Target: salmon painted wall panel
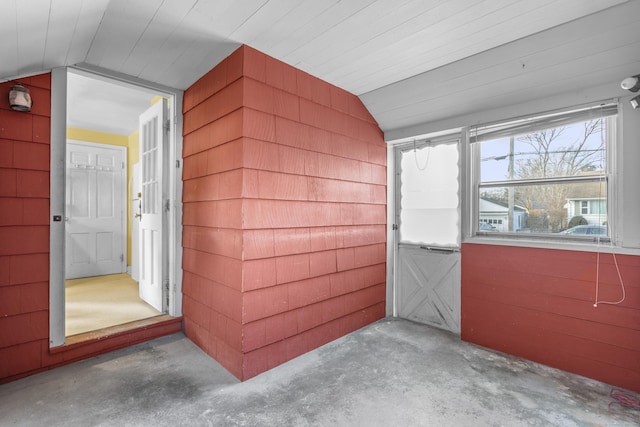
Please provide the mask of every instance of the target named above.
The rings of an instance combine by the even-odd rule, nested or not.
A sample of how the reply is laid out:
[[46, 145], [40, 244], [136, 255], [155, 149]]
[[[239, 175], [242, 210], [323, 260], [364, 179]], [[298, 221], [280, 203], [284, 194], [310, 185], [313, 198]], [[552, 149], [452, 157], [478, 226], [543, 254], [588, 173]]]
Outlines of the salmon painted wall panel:
[[183, 309], [185, 335], [237, 377], [242, 377], [242, 337], [243, 301], [242, 286], [243, 208], [242, 199], [244, 188], [243, 164], [245, 151], [243, 97], [244, 90], [242, 52], [236, 51], [185, 91], [183, 101], [184, 126], [183, 135]]
[[[386, 246], [386, 150], [381, 131], [357, 97], [244, 45], [185, 92], [184, 103], [185, 122], [184, 149], [184, 212], [185, 326], [187, 335], [240, 379], [246, 379], [385, 316]], [[231, 310], [210, 298], [214, 291], [233, 295]], [[191, 285], [195, 281], [206, 281], [208, 289]], [[221, 356], [220, 344], [226, 347]]]
[[[640, 256], [600, 254], [589, 252], [467, 244], [463, 246], [462, 269], [462, 339], [636, 391], [640, 388]], [[598, 274], [598, 301], [618, 302], [623, 294], [618, 271], [623, 280], [626, 296], [623, 302], [617, 305], [601, 304], [594, 308], [596, 289], [596, 274]]]

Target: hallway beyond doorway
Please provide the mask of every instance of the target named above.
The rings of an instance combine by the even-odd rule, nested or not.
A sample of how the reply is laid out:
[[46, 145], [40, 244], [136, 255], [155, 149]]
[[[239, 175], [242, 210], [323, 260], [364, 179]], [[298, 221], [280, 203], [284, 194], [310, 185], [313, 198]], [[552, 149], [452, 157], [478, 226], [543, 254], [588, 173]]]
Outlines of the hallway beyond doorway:
[[66, 296], [65, 311], [66, 315], [65, 328], [65, 333], [67, 337], [75, 335], [161, 315], [161, 313], [140, 299], [138, 292], [138, 284], [127, 274], [115, 274], [67, 280], [65, 288]]

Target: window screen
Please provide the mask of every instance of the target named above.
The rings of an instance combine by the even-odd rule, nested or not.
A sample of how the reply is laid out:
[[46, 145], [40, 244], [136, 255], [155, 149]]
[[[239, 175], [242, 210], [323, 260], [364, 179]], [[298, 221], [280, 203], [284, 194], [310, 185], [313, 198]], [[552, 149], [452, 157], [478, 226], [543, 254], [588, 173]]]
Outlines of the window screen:
[[435, 145], [424, 143], [401, 149], [399, 156], [399, 192], [400, 196], [399, 229], [401, 242], [450, 247], [459, 247], [459, 145], [457, 140]]

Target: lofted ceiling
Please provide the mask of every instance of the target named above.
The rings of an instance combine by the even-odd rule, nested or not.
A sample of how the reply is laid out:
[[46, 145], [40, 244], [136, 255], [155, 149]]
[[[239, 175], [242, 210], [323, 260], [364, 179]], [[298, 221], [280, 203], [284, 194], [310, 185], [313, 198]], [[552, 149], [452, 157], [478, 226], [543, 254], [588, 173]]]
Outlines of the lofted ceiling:
[[[610, 83], [640, 72], [640, 0], [607, 0], [165, 0], [2, 0], [0, 19], [0, 80], [8, 80], [66, 65], [86, 64], [179, 89], [188, 87], [243, 43], [358, 95], [388, 135], [405, 134], [420, 125], [468, 113], [590, 86]], [[85, 84], [82, 94], [93, 93], [91, 100], [98, 102], [100, 92], [113, 93], [109, 88], [88, 89]], [[113, 105], [94, 107], [88, 105], [77, 114], [97, 108], [116, 113]], [[77, 121], [90, 121], [95, 114], [86, 114]]]
[[138, 129], [138, 121], [140, 114], [149, 108], [156, 94], [148, 90], [123, 85], [118, 83], [90, 77], [83, 73], [69, 72], [67, 83], [67, 126], [72, 127], [126, 136]]

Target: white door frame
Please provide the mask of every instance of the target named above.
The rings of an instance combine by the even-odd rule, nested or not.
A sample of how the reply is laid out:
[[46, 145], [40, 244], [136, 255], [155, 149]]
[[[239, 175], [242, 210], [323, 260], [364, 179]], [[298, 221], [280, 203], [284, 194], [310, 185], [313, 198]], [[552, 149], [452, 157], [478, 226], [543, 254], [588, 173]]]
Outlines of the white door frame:
[[64, 226], [65, 208], [65, 181], [67, 109], [67, 73], [71, 72], [84, 75], [91, 78], [118, 82], [120, 84], [145, 89], [170, 98], [169, 113], [171, 128], [169, 139], [168, 198], [170, 208], [168, 214], [168, 248], [169, 271], [167, 279], [169, 283], [168, 314], [175, 317], [182, 316], [182, 141], [182, 103], [183, 91], [139, 79], [86, 64], [82, 64], [75, 67], [60, 67], [52, 70], [51, 116], [50, 221], [50, 304], [49, 308], [50, 326], [49, 339], [51, 348], [65, 344], [65, 230]]
[[[419, 143], [416, 141], [395, 145], [394, 160], [395, 179], [393, 185], [395, 192], [395, 217], [394, 260], [395, 284], [394, 301], [395, 315], [401, 317], [447, 330], [457, 334], [460, 334], [460, 308], [461, 304], [460, 271], [460, 248], [462, 236], [461, 229], [461, 190], [460, 173], [462, 162], [462, 142], [459, 135], [445, 135], [447, 136], [425, 139]], [[455, 146], [458, 156], [457, 162], [458, 176], [458, 220], [456, 241], [445, 245], [422, 243], [411, 241], [402, 242], [400, 238], [401, 186], [401, 153], [415, 152], [416, 148], [437, 147], [443, 145]], [[421, 168], [416, 161], [416, 167]]]
[[473, 208], [469, 202], [469, 176], [478, 172], [471, 169], [470, 160], [470, 151], [466, 128], [457, 128], [444, 131], [387, 141], [387, 221], [388, 225], [387, 232], [387, 297], [386, 312], [387, 316], [398, 317], [398, 274], [397, 270], [398, 256], [398, 232], [396, 228], [398, 203], [397, 199], [399, 195], [396, 188], [396, 176], [399, 172], [396, 168], [396, 146], [419, 140], [428, 139], [438, 140], [445, 139], [459, 139], [459, 182], [460, 186], [459, 191], [460, 245], [468, 238], [471, 228], [469, 211]]

